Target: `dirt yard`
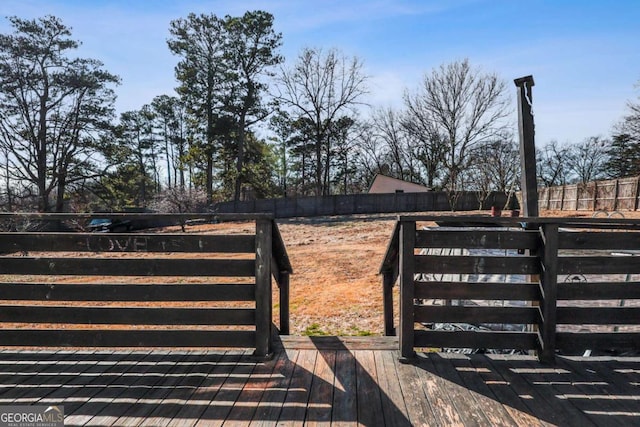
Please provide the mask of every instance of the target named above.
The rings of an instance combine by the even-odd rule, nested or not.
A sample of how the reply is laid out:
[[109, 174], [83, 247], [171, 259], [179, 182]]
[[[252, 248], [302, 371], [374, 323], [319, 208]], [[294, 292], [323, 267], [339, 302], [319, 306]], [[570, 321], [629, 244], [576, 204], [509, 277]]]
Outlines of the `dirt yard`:
[[[370, 335], [380, 335], [383, 331], [383, 318], [381, 277], [377, 274], [395, 224], [396, 215], [380, 215], [376, 216], [333, 217], [279, 220], [278, 224], [294, 270], [291, 280], [291, 334]], [[216, 232], [251, 232], [254, 224], [221, 224], [216, 226]], [[592, 217], [594, 212], [545, 211], [542, 216]], [[626, 218], [640, 218], [640, 212], [624, 212]], [[462, 212], [459, 215], [490, 214], [486, 211], [481, 212]], [[452, 215], [448, 212], [440, 214]]]

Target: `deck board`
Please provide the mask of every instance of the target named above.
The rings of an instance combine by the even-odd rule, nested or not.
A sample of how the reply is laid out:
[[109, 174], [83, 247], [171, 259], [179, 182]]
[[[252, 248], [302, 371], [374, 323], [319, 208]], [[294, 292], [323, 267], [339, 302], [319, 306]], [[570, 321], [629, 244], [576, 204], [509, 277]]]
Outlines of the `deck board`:
[[198, 426], [288, 426], [307, 425], [364, 426], [499, 425], [503, 426], [538, 425], [640, 425], [640, 358], [593, 357], [589, 358], [558, 356], [556, 365], [543, 365], [531, 356], [476, 355], [421, 353], [411, 363], [400, 363], [397, 349], [377, 338], [367, 344], [366, 340], [330, 338], [319, 340], [298, 337], [281, 343], [271, 360], [261, 361], [253, 357], [250, 350], [170, 350], [22, 351], [14, 349], [0, 351], [0, 404], [56, 404], [65, 406], [65, 425]]

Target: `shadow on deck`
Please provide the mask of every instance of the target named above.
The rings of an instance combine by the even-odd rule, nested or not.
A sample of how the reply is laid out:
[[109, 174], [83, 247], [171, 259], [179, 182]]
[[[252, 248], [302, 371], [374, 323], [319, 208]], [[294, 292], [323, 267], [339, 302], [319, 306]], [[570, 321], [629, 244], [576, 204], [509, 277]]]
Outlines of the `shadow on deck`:
[[375, 426], [384, 425], [636, 425], [640, 422], [640, 358], [558, 358], [555, 367], [545, 366], [530, 356], [419, 354], [412, 364], [398, 363], [397, 341], [392, 338], [284, 337], [272, 360], [257, 363], [248, 351], [237, 350], [121, 351], [26, 351], [8, 350], [0, 352], [0, 405], [15, 404], [64, 405], [66, 425], [127, 425], [176, 426], [233, 424], [238, 425], [296, 425], [322, 423]]

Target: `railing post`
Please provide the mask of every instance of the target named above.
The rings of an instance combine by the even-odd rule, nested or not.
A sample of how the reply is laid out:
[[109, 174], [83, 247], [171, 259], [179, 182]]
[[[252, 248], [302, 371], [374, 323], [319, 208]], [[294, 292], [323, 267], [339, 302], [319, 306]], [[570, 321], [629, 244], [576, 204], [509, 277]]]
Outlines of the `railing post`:
[[272, 220], [268, 219], [256, 219], [256, 246], [255, 273], [256, 287], [255, 291], [256, 311], [256, 349], [254, 355], [258, 357], [267, 357], [271, 352], [272, 301], [271, 284], [272, 235]]
[[393, 282], [394, 276], [393, 271], [387, 271], [383, 273], [383, 291], [384, 325], [384, 330], [385, 336], [393, 336], [397, 334], [394, 327], [393, 293]]
[[289, 335], [290, 331], [289, 314], [289, 306], [290, 298], [289, 294], [290, 282], [290, 276], [288, 271], [281, 271], [279, 275], [280, 280], [279, 284], [280, 314], [280, 335]]
[[541, 311], [542, 324], [539, 329], [541, 337], [541, 351], [539, 357], [542, 362], [549, 363], [553, 363], [555, 359], [557, 314], [557, 274], [559, 230], [558, 224], [545, 224], [540, 227], [543, 247], [542, 256], [542, 274], [540, 278], [542, 299], [540, 307]]
[[399, 249], [400, 281], [400, 331], [399, 342], [401, 359], [406, 360], [415, 356], [414, 349], [414, 292], [415, 258], [414, 252], [415, 248], [416, 230], [416, 221], [401, 221]]

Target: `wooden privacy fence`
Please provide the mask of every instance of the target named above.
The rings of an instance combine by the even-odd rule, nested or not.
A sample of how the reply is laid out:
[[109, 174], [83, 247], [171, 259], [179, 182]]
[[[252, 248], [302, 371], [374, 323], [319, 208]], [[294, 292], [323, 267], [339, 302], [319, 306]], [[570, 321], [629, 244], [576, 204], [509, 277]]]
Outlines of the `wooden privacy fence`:
[[[540, 359], [551, 361], [557, 351], [574, 353], [587, 350], [640, 349], [640, 271], [640, 220], [527, 218], [449, 217], [402, 217], [397, 222], [381, 267], [385, 309], [385, 334], [394, 335], [393, 300], [392, 288], [398, 280], [400, 287], [399, 316], [399, 337], [401, 356], [406, 358], [414, 355], [414, 348], [457, 348], [538, 350]], [[490, 325], [482, 329], [432, 328], [436, 324], [463, 324]], [[425, 221], [437, 221], [440, 227], [419, 229], [416, 224]], [[515, 277], [518, 283], [508, 282]]]
[[[288, 278], [292, 270], [278, 228], [270, 215], [221, 215], [183, 214], [179, 216], [147, 215], [111, 215], [107, 217], [135, 221], [182, 222], [196, 218], [212, 221], [255, 221], [255, 233], [226, 235], [221, 234], [140, 232], [133, 233], [31, 232], [9, 231], [0, 234], [0, 346], [119, 347], [255, 347], [257, 356], [269, 355], [272, 345], [272, 275], [280, 287], [280, 333], [288, 334]], [[105, 215], [14, 215], [0, 216], [4, 224], [85, 221]]]
[[539, 208], [549, 210], [565, 210], [614, 211], [618, 210], [635, 211], [640, 209], [640, 176], [627, 178], [591, 182], [584, 184], [575, 184], [542, 188], [538, 189]]

